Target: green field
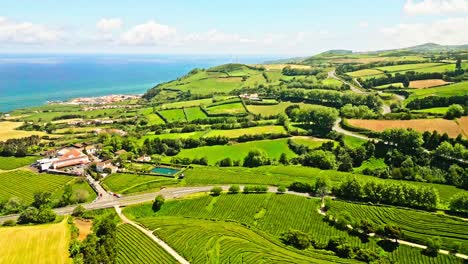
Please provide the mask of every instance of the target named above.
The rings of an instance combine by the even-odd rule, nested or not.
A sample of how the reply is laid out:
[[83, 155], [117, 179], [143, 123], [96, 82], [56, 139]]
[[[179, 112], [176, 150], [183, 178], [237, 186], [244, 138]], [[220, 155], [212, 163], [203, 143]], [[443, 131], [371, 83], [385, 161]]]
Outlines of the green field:
[[201, 107], [191, 107], [189, 108], [185, 108], [183, 109], [185, 113], [186, 117], [188, 121], [191, 121], [199, 119], [203, 119], [207, 118], [207, 115], [199, 108]]
[[203, 105], [207, 105], [211, 103], [212, 103], [213, 99], [211, 98], [205, 98], [207, 99], [202, 99], [186, 101], [176, 102], [163, 104], [161, 107], [161, 109], [184, 108], [185, 107], [193, 107]]
[[179, 133], [171, 133], [159, 134], [149, 133], [142, 137], [139, 141], [142, 143], [148, 138], [152, 139], [156, 138], [165, 139], [173, 139], [192, 138], [199, 138], [203, 136], [206, 132], [204, 131], [193, 131], [195, 132]]
[[165, 117], [168, 122], [185, 121], [186, 121], [185, 115], [183, 109], [172, 109], [168, 110], [163, 110], [159, 112], [163, 117]]
[[60, 223], [39, 225], [33, 226], [0, 227], [0, 259], [0, 263], [19, 263], [58, 264], [71, 263], [69, 256], [68, 247], [70, 239], [70, 234], [69, 227], [65, 219]]
[[347, 135], [343, 135], [343, 138], [345, 145], [351, 148], [356, 148], [363, 145], [363, 144], [367, 142], [366, 140]]
[[206, 157], [208, 160], [210, 165], [213, 165], [224, 158], [230, 157], [233, 160], [238, 160], [242, 161], [250, 150], [257, 149], [264, 152], [267, 156], [278, 160], [281, 154], [284, 153], [290, 158], [297, 156], [288, 148], [287, 139], [278, 139], [276, 140], [267, 140], [257, 141], [220, 146], [221, 145], [211, 146], [207, 146], [190, 149], [183, 149], [176, 157], [189, 158], [199, 158]]
[[18, 168], [29, 165], [33, 163], [40, 158], [37, 156], [17, 157], [1, 157], [0, 155], [0, 170], [10, 170]]
[[[218, 197], [202, 196], [195, 198], [169, 201], [156, 213], [152, 211], [151, 204], [132, 206], [124, 209], [125, 214], [141, 223], [171, 245], [189, 261], [196, 263], [207, 263], [213, 261], [226, 262], [229, 258], [230, 262], [248, 261], [252, 251], [259, 255], [269, 263], [279, 262], [284, 263], [291, 254], [295, 254], [293, 263], [308, 262], [312, 261], [322, 263], [328, 261], [350, 263], [355, 261], [322, 254], [325, 252], [312, 249], [301, 251], [288, 247], [288, 251], [282, 251], [283, 246], [278, 239], [280, 234], [290, 229], [294, 229], [309, 233], [318, 243], [326, 243], [329, 238], [336, 236], [345, 237], [352, 245], [378, 250], [375, 239], [371, 239], [367, 242], [363, 242], [356, 237], [350, 236], [347, 232], [339, 230], [323, 221], [323, 217], [317, 211], [321, 200], [285, 194], [281, 195], [269, 193], [270, 194], [238, 194], [232, 195], [226, 194]], [[422, 255], [419, 250], [400, 245], [395, 251], [387, 253], [391, 259], [405, 263], [432, 263], [435, 259]], [[461, 260], [452, 256], [438, 255], [437, 262], [445, 263], [461, 263]], [[302, 256], [298, 256], [299, 251]]]
[[374, 75], [380, 74], [383, 72], [375, 69], [363, 69], [365, 70], [360, 70], [352, 72], [349, 72], [346, 74], [352, 77], [360, 77]]
[[331, 141], [331, 140], [304, 136], [303, 137], [299, 136], [295, 137], [292, 137], [293, 142], [295, 142], [295, 143], [308, 146], [311, 149], [315, 149], [319, 147], [324, 143]]
[[163, 264], [170, 263], [179, 263], [174, 258], [155, 242], [150, 238], [135, 227], [129, 224], [123, 224], [118, 226], [117, 233], [118, 249], [117, 264], [130, 264], [137, 263], [146, 264], [159, 263]]
[[103, 117], [112, 118], [117, 118], [123, 115], [128, 109], [123, 108], [119, 109], [120, 108], [113, 108], [111, 109], [102, 109], [87, 111], [63, 112], [44, 112], [34, 113], [28, 116], [21, 118], [21, 120], [28, 121], [32, 121], [39, 122], [37, 121], [48, 122], [53, 121], [53, 119], [61, 116], [68, 115], [80, 115], [86, 118], [105, 118]]
[[380, 158], [378, 159], [373, 157], [363, 162], [360, 167], [355, 168], [354, 171], [358, 172], [359, 173], [363, 171], [365, 169], [378, 169], [387, 168], [387, 166], [385, 163], [384, 159]]
[[375, 69], [386, 72], [397, 72], [414, 70], [419, 72], [419, 69], [425, 68], [439, 66], [444, 64], [440, 63], [418, 63], [416, 64], [405, 64], [392, 66], [388, 66], [375, 68]]
[[424, 109], [416, 110], [412, 110], [412, 112], [421, 113], [426, 113], [440, 115], [445, 115], [449, 107], [437, 107], [433, 108]]
[[374, 87], [376, 89], [380, 89], [389, 88], [391, 86], [397, 88], [402, 88], [404, 87], [402, 83], [392, 83], [390, 84], [382, 85]]
[[326, 78], [328, 79], [324, 79], [322, 82], [323, 86], [324, 85], [339, 87], [343, 85], [343, 83], [342, 82], [336, 79], [332, 78]]
[[248, 135], [269, 134], [286, 134], [286, 132], [283, 126], [257, 126], [259, 127], [254, 127], [238, 129], [226, 130], [212, 130], [205, 134], [205, 137], [224, 136], [231, 138], [236, 138], [242, 135]]
[[269, 116], [276, 115], [282, 113], [284, 113], [286, 108], [291, 105], [296, 104], [302, 107], [310, 105], [310, 104], [299, 103], [285, 102], [280, 102], [280, 103], [273, 105], [246, 105], [248, 111], [254, 114], [260, 114], [263, 116]]
[[148, 125], [150, 125], [163, 124], [164, 122], [159, 115], [155, 114], [152, 107], [148, 107], [150, 108], [145, 108], [137, 112], [140, 114], [145, 116], [148, 120]]
[[321, 170], [316, 168], [299, 166], [264, 166], [255, 168], [233, 167], [228, 168], [208, 167], [195, 167], [184, 172], [186, 176], [182, 183], [189, 185], [233, 184], [249, 184], [284, 185], [288, 185], [295, 181], [308, 182], [313, 182], [319, 177], [326, 177], [330, 182], [332, 186], [336, 186], [349, 177], [356, 177], [363, 181], [374, 181], [388, 183], [405, 183], [418, 186], [433, 187], [439, 192], [441, 203], [439, 207], [446, 208], [448, 202], [452, 196], [460, 192], [467, 192], [453, 186], [447, 185], [387, 179], [382, 179], [370, 176], [330, 170]]
[[242, 103], [240, 102], [232, 102], [234, 103], [221, 104], [217, 105], [209, 106], [205, 109], [209, 112], [208, 113], [216, 115], [222, 114], [233, 115], [242, 114], [246, 113], [246, 111]]
[[389, 223], [398, 225], [404, 231], [404, 239], [424, 245], [426, 240], [436, 236], [441, 237], [443, 248], [447, 249], [447, 246], [454, 242], [458, 242], [462, 244], [461, 253], [468, 254], [468, 248], [468, 222], [458, 218], [435, 214], [421, 211], [405, 209], [399, 209], [394, 207], [366, 205], [362, 204], [357, 204], [339, 201], [332, 201], [331, 214], [337, 214], [346, 211], [357, 219], [366, 219], [378, 225], [387, 224]]
[[458, 95], [468, 94], [468, 82], [466, 81], [464, 82], [456, 83], [454, 84], [437, 87], [422, 89], [410, 90], [410, 95], [405, 102], [408, 102], [418, 98], [422, 98], [428, 96], [437, 96], [446, 97]]
[[116, 193], [125, 194], [147, 191], [154, 190], [158, 190], [162, 186], [173, 185], [179, 182], [175, 179], [166, 177], [147, 175], [128, 174], [122, 173], [114, 173], [107, 177], [103, 181], [103, 187]]

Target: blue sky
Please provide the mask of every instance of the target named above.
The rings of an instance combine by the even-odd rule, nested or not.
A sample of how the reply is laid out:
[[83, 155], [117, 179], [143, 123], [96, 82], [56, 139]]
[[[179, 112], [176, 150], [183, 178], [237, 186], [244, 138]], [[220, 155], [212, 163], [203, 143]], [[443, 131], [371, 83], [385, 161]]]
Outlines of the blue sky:
[[0, 2], [0, 51], [7, 53], [134, 53], [210, 54], [235, 54], [308, 55], [330, 49], [350, 49], [358, 51], [394, 48], [430, 42], [445, 44], [468, 44], [468, 0], [356, 0], [338, 1], [334, 0], [244, 1], [173, 0], [169, 1], [111, 1], [107, 0], [87, 1], [18, 0]]

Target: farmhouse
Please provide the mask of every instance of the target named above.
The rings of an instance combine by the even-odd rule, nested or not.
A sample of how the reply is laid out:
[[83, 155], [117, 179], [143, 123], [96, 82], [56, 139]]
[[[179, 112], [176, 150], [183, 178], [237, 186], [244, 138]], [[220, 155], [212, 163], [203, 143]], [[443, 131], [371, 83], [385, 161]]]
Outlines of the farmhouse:
[[[79, 150], [74, 148], [66, 148], [54, 153], [55, 157], [46, 158], [38, 160], [36, 162], [34, 165], [40, 169], [40, 171], [46, 171], [50, 169], [58, 169], [71, 166], [82, 165], [86, 164], [90, 162], [88, 156], [84, 154]], [[47, 154], [53, 154], [52, 152]]]
[[242, 94], [238, 96], [242, 99], [253, 101], [261, 101], [261, 100], [257, 93], [251, 94], [246, 94], [248, 93], [244, 94]]
[[151, 161], [151, 157], [147, 155], [144, 155], [142, 156], [138, 158], [137, 157], [137, 161], [142, 162], [147, 162]]
[[113, 166], [113, 165], [110, 159], [106, 161], [96, 163], [96, 171], [100, 173], [102, 173], [105, 171], [103, 170], [107, 168], [111, 169], [112, 173], [115, 173], [117, 171], [117, 167]]

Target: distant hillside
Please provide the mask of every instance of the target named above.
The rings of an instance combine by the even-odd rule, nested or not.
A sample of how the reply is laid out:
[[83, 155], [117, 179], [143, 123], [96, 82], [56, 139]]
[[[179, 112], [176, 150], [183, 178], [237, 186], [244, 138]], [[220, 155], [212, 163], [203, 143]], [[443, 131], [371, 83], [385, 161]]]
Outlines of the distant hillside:
[[427, 44], [423, 44], [410, 47], [401, 49], [402, 50], [406, 50], [418, 52], [434, 52], [449, 51], [453, 51], [468, 50], [468, 44], [462, 45], [442, 45], [434, 43], [425, 43]]

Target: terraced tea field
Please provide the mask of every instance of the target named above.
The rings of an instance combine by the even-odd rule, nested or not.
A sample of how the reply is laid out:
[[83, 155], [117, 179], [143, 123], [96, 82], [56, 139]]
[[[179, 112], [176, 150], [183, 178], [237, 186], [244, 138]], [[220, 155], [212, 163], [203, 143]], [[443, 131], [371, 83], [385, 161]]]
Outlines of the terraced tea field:
[[37, 192], [42, 191], [54, 193], [63, 189], [64, 185], [74, 180], [73, 177], [68, 176], [45, 174], [37, 174], [30, 171], [22, 170], [17, 170], [0, 173], [0, 199], [5, 199], [7, 200], [12, 197], [18, 197], [28, 204], [32, 202], [34, 193]]
[[118, 226], [117, 233], [118, 249], [117, 264], [130, 264], [137, 263], [146, 264], [159, 263], [163, 264], [170, 263], [179, 263], [174, 258], [150, 238], [135, 227], [129, 224], [123, 224]]
[[398, 225], [404, 231], [404, 239], [424, 245], [427, 240], [437, 236], [441, 238], [443, 248], [447, 248], [447, 246], [454, 242], [459, 242], [462, 246], [460, 252], [468, 254], [468, 222], [457, 218], [434, 214], [420, 211], [383, 206], [374, 206], [362, 204], [357, 204], [339, 201], [332, 201], [331, 213], [349, 212], [354, 217], [358, 219], [366, 219], [378, 225], [387, 224], [389, 223]]

